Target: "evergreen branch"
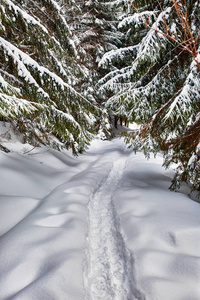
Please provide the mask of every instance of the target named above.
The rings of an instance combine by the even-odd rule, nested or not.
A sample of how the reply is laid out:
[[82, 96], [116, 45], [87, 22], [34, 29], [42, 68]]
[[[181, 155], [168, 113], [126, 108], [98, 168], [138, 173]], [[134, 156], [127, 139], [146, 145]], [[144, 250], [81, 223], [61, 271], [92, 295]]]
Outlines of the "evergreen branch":
[[[166, 20], [164, 16], [164, 13], [160, 4], [159, 0], [156, 1], [158, 2], [161, 9], [161, 14], [163, 15], [163, 19], [164, 25], [166, 32], [161, 31], [163, 30], [158, 29], [157, 24], [158, 18], [156, 22], [156, 28], [155, 28], [149, 24], [136, 7], [130, 2], [131, 4], [134, 8], [140, 15], [144, 23], [147, 28], [153, 30], [157, 33], [171, 40], [177, 44], [191, 55], [195, 62], [197, 66], [199, 71], [200, 71], [200, 64], [198, 61], [197, 57], [196, 42], [193, 35], [189, 24], [187, 11], [186, 0], [184, 0], [185, 2], [185, 11], [186, 9], [185, 16], [183, 13], [177, 0], [171, 0], [174, 5], [175, 9], [175, 10], [180, 21], [181, 25], [184, 35], [184, 37], [181, 37], [181, 42], [176, 38], [172, 35], [168, 25], [167, 26]], [[187, 29], [189, 33], [189, 35], [188, 36]]]

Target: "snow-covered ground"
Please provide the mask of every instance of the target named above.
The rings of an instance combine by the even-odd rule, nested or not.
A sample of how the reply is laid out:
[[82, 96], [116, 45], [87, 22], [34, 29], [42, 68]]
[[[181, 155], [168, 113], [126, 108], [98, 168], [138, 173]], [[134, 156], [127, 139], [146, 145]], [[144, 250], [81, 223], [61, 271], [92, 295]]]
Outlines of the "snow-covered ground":
[[30, 146], [20, 144], [17, 140], [8, 146], [16, 151], [9, 154], [0, 151], [0, 300], [6, 300], [120, 300], [200, 300], [200, 205], [188, 198], [185, 194], [168, 191], [173, 170], [163, 170], [161, 154], [147, 161], [140, 152], [136, 154], [126, 148], [124, 142], [118, 138], [111, 141], [95, 140], [86, 152], [76, 159], [67, 151], [60, 152], [42, 147], [31, 150]]

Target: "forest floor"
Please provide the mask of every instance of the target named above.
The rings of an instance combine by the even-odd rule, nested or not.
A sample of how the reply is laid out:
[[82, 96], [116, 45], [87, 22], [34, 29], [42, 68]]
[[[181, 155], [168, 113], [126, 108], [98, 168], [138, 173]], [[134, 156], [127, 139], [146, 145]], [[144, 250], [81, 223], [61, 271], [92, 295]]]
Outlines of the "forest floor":
[[146, 160], [141, 152], [135, 155], [124, 143], [122, 139], [116, 138], [111, 141], [94, 140], [88, 150], [77, 158], [73, 157], [69, 151], [60, 152], [43, 147], [33, 149], [28, 145], [23, 145], [17, 140], [10, 142], [9, 147], [14, 151], [10, 153], [0, 152], [0, 300], [106, 300], [200, 300], [200, 205], [192, 200], [183, 192], [171, 192], [168, 188], [174, 173], [173, 169], [165, 170], [162, 166], [163, 159], [161, 154]]

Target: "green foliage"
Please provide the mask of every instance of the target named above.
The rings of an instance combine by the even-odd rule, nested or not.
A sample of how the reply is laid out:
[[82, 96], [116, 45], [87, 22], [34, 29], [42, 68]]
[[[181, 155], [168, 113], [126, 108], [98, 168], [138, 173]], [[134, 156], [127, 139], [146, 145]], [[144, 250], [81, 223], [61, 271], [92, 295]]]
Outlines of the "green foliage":
[[[51, 144], [50, 138], [53, 134], [63, 146], [72, 148], [76, 154], [85, 148], [95, 132], [99, 131], [102, 138], [111, 138], [111, 122], [114, 116], [123, 118], [129, 122], [138, 122], [141, 126], [139, 130], [126, 134], [126, 141], [135, 151], [143, 150], [146, 156], [162, 150], [165, 155], [165, 167], [177, 162], [177, 173], [171, 186], [176, 189], [182, 181], [189, 183], [193, 189], [199, 189], [199, 128], [200, 80], [198, 63], [200, 63], [200, 40], [199, 36], [200, 20], [200, 8], [198, 0], [187, 1], [188, 22], [189, 26], [186, 30], [171, 0], [156, 1], [123, 1], [100, 1], [92, 0], [85, 2], [66, 0], [38, 0], [34, 1], [2, 0], [0, 8], [0, 119], [11, 121], [15, 129], [23, 133], [24, 141], [35, 144], [42, 143]], [[187, 50], [193, 35], [194, 39], [192, 54]], [[181, 11], [185, 13], [184, 0], [179, 1]]]
[[43, 142], [35, 132], [35, 128], [45, 133], [42, 140], [48, 142], [47, 136], [54, 134], [62, 143], [68, 147], [72, 147], [75, 153], [81, 152], [91, 139], [94, 132], [95, 115], [99, 114], [99, 110], [96, 105], [87, 100], [78, 90], [79, 81], [85, 79], [84, 67], [78, 62], [78, 50], [74, 42], [74, 37], [67, 23], [67, 17], [66, 13], [71, 6], [67, 1], [63, 1], [59, 7], [59, 1], [48, 0], [40, 1], [11, 1], [3, 0], [0, 9], [0, 28], [1, 32], [0, 47], [0, 116], [7, 120], [16, 120], [20, 121], [20, 128], [23, 128], [24, 139], [31, 143], [31, 136], [34, 144], [38, 136], [38, 141]]
[[[165, 167], [172, 163], [177, 163], [177, 172], [171, 188], [178, 188], [183, 181], [189, 183], [193, 189], [199, 189], [199, 125], [197, 126], [199, 118], [200, 90], [200, 76], [197, 61], [200, 61], [200, 43], [198, 35], [200, 7], [197, 1], [187, 1], [187, 9], [189, 26], [187, 30], [188, 35], [192, 34], [195, 39], [197, 53], [196, 58], [183, 48], [180, 44], [185, 42], [187, 37], [180, 19], [171, 1], [152, 1], [143, 1], [132, 1], [132, 7], [119, 23], [118, 27], [126, 37], [127, 48], [134, 45], [136, 50], [136, 55], [129, 64], [120, 62], [126, 61], [126, 54], [123, 58], [118, 55], [120, 48], [114, 52], [106, 53], [101, 60], [99, 66], [107, 71], [106, 75], [98, 82], [99, 93], [103, 100], [107, 98], [106, 107], [112, 110], [115, 115], [125, 117], [131, 122], [137, 122], [141, 125], [140, 129], [132, 133], [125, 134], [127, 143], [136, 151], [142, 149], [147, 157], [153, 152], [165, 151]], [[182, 0], [183, 11], [185, 14], [184, 2]]]

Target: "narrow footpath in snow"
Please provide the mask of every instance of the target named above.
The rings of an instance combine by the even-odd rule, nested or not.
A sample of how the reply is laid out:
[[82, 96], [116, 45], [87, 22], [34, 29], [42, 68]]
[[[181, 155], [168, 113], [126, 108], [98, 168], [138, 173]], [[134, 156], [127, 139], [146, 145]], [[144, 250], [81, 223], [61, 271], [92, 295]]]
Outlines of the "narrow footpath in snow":
[[113, 200], [119, 182], [126, 166], [127, 157], [125, 154], [113, 153], [113, 165], [106, 179], [103, 180], [98, 188], [92, 195], [89, 202], [88, 207], [89, 218], [88, 223], [88, 233], [87, 244], [88, 242], [87, 256], [88, 260], [85, 275], [86, 297], [87, 300], [123, 300], [144, 299], [144, 298], [135, 287], [133, 259], [125, 244], [123, 237], [120, 230], [120, 223], [115, 208]]

